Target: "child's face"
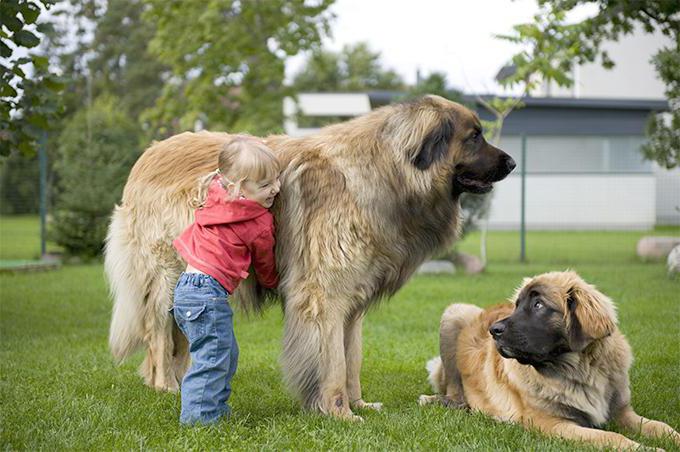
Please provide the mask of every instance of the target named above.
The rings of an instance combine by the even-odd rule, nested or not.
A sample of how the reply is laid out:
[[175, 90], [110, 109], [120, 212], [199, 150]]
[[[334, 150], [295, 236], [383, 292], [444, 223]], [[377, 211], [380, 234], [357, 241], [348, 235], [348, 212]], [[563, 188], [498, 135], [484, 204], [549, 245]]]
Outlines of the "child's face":
[[247, 180], [242, 183], [241, 188], [241, 192], [245, 198], [256, 202], [267, 209], [271, 207], [277, 194], [280, 192], [280, 182], [277, 174], [277, 177], [258, 181], [253, 181]]

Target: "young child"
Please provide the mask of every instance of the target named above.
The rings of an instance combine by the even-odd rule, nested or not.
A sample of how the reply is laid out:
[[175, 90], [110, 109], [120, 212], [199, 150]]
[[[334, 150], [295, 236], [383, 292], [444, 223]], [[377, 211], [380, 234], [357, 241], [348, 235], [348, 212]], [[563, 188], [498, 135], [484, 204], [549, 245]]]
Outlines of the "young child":
[[202, 178], [199, 185], [198, 199], [203, 205], [195, 211], [195, 221], [172, 243], [187, 263], [186, 271], [182, 273], [175, 288], [173, 309], [175, 321], [188, 340], [192, 364], [181, 384], [181, 410], [180, 423], [185, 424], [210, 424], [229, 414], [230, 409], [227, 403], [231, 392], [231, 382], [236, 370], [239, 351], [233, 329], [233, 313], [227, 299], [246, 276], [252, 262], [259, 284], [266, 288], [277, 287], [278, 281], [274, 257], [274, 221], [269, 209], [280, 189], [278, 160], [271, 150], [254, 137], [237, 136], [220, 151], [217, 170]]

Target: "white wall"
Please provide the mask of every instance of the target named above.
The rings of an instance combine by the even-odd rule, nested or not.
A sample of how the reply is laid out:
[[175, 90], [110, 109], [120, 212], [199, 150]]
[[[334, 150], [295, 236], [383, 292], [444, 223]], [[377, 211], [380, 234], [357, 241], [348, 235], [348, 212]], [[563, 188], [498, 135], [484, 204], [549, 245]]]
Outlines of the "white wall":
[[616, 65], [610, 70], [604, 69], [599, 61], [576, 67], [573, 74], [575, 82], [571, 88], [559, 88], [553, 83], [548, 90], [545, 86], [533, 95], [538, 96], [597, 98], [642, 99], [664, 99], [664, 85], [658, 77], [650, 59], [662, 46], [671, 46], [671, 39], [658, 32], [649, 35], [638, 28], [634, 34], [622, 37], [616, 42], [608, 42], [602, 45]]
[[655, 165], [655, 174], [657, 182], [656, 195], [657, 223], [661, 225], [680, 225], [680, 166], [670, 170], [666, 170]]
[[[566, 175], [528, 175], [526, 182], [526, 226], [530, 229], [649, 229], [654, 226], [656, 218], [656, 206], [655, 202], [656, 182], [653, 174], [626, 175], [587, 175], [570, 174]], [[489, 227], [495, 229], [516, 229], [520, 227], [521, 213], [521, 176], [512, 175], [495, 185], [489, 223]]]

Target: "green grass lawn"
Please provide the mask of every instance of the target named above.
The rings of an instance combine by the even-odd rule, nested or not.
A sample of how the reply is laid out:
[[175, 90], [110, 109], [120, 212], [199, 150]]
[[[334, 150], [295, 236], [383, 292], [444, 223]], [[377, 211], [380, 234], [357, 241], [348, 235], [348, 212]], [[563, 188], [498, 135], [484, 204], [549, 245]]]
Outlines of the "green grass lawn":
[[[139, 353], [119, 368], [113, 365], [106, 346], [110, 306], [101, 265], [67, 266], [51, 272], [0, 275], [0, 446], [4, 449], [100, 450], [160, 449], [167, 450], [262, 449], [441, 450], [572, 450], [579, 445], [529, 432], [517, 426], [495, 422], [484, 415], [417, 405], [418, 395], [432, 392], [426, 381], [425, 362], [438, 353], [438, 320], [444, 308], [454, 300], [487, 306], [505, 299], [524, 276], [556, 269], [573, 268], [615, 300], [619, 307], [621, 328], [629, 339], [636, 355], [631, 377], [634, 408], [641, 414], [680, 428], [680, 279], [669, 280], [662, 263], [644, 264], [635, 259], [635, 244], [644, 232], [545, 232], [529, 234], [529, 264], [521, 265], [514, 262], [519, 252], [517, 233], [491, 232], [489, 243], [490, 266], [484, 276], [415, 276], [394, 298], [369, 313], [364, 324], [364, 364], [362, 379], [365, 400], [384, 402], [384, 412], [362, 412], [364, 423], [346, 423], [302, 411], [282, 385], [278, 360], [283, 322], [280, 308], [270, 308], [262, 318], [248, 319], [237, 314], [235, 325], [242, 352], [230, 402], [234, 411], [232, 419], [211, 428], [181, 428], [178, 424], [180, 404], [178, 395], [157, 393], [144, 386], [135, 371], [143, 356]], [[627, 435], [646, 444], [674, 451], [674, 444], [663, 440], [650, 441], [631, 434]], [[459, 248], [477, 253], [478, 235], [472, 235]], [[663, 235], [678, 234], [678, 230], [656, 231]], [[3, 241], [7, 230], [3, 217]]]
[[[40, 228], [39, 217], [34, 215], [19, 215], [15, 216], [0, 216], [0, 260], [12, 261], [25, 260], [33, 260], [40, 259]], [[47, 252], [59, 251], [59, 247], [51, 242], [47, 242]]]

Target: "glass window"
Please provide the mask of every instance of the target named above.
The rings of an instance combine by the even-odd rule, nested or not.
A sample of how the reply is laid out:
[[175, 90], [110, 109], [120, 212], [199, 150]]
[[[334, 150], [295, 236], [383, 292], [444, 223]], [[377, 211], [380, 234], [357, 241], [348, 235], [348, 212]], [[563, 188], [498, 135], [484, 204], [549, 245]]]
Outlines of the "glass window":
[[[651, 163], [643, 159], [639, 149], [646, 140], [641, 136], [527, 136], [527, 173], [643, 173], [652, 171]], [[521, 136], [506, 136], [501, 139], [500, 147], [514, 158], [520, 168], [521, 166]]]

